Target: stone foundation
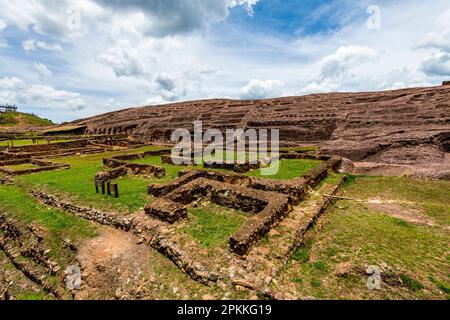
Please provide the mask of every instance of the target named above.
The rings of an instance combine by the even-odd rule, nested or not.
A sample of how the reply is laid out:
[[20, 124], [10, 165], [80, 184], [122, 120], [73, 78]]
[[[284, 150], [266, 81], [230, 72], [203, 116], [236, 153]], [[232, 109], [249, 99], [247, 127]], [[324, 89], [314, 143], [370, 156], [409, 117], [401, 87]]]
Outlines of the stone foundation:
[[149, 215], [166, 222], [173, 223], [181, 219], [187, 218], [187, 210], [184, 206], [172, 201], [162, 198], [153, 202], [152, 204], [145, 207], [145, 212]]
[[34, 191], [30, 193], [45, 204], [62, 210], [85, 219], [104, 225], [131, 232], [140, 238], [143, 238], [148, 245], [166, 256], [173, 261], [175, 265], [188, 275], [194, 280], [207, 286], [218, 281], [218, 275], [209, 271], [201, 264], [192, 260], [187, 253], [182, 250], [177, 243], [172, 241], [166, 236], [164, 223], [157, 220], [146, 217], [135, 217], [132, 219], [120, 218], [113, 215], [96, 210], [77, 206], [68, 202], [59, 200], [58, 198], [40, 191]]
[[[201, 171], [195, 171], [194, 173], [185, 175], [180, 178], [185, 183], [163, 197], [163, 202], [156, 201], [155, 203], [146, 206], [146, 213], [156, 217], [163, 216], [165, 221], [167, 221], [169, 206], [175, 203], [183, 205], [187, 205], [200, 198], [206, 198], [219, 205], [255, 214], [256, 215], [248, 219], [243, 228], [230, 238], [230, 249], [238, 255], [244, 255], [248, 252], [252, 245], [258, 241], [277, 223], [283, 219], [287, 214], [291, 208], [290, 201], [287, 196], [279, 193], [263, 191], [258, 191], [253, 189], [216, 181], [198, 176], [206, 173]], [[183, 211], [182, 207], [178, 207], [178, 218], [181, 219], [187, 217], [187, 212]], [[170, 223], [177, 221], [172, 214]], [[166, 203], [168, 207], [163, 207]], [[180, 184], [180, 180], [176, 183]]]
[[77, 206], [65, 201], [60, 200], [56, 197], [37, 190], [32, 190], [31, 194], [45, 204], [54, 207], [58, 208], [64, 211], [69, 212], [84, 219], [96, 222], [101, 224], [128, 231], [130, 230], [132, 223], [132, 219], [124, 218], [117, 216], [113, 214], [103, 212], [95, 209]]
[[153, 174], [155, 177], [160, 178], [164, 177], [166, 175], [166, 171], [164, 167], [130, 162], [131, 161], [141, 159], [147, 157], [157, 156], [167, 154], [171, 150], [159, 150], [157, 151], [151, 151], [143, 153], [117, 156], [111, 158], [107, 158], [103, 159], [103, 163], [106, 167], [114, 169], [107, 172], [101, 172], [97, 174], [95, 180], [98, 181], [106, 181], [113, 180], [125, 175], [130, 174]]
[[[0, 166], [2, 165], [6, 166], [10, 165], [27, 164], [27, 163], [32, 164], [39, 167], [37, 168], [18, 170], [12, 170], [4, 167], [0, 167], [0, 172], [13, 176], [29, 174], [62, 169], [70, 169], [70, 165], [64, 164], [53, 163], [53, 162], [34, 159], [29, 159], [25, 160], [12, 160], [8, 161], [0, 162]], [[12, 163], [14, 164], [7, 164]]]

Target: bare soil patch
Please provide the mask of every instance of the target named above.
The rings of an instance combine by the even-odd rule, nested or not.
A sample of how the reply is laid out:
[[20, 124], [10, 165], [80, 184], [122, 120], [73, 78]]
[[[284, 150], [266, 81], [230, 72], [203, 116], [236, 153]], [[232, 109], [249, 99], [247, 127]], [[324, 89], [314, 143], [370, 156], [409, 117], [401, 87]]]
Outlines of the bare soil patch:
[[430, 226], [432, 227], [437, 225], [434, 220], [424, 214], [425, 209], [415, 207], [407, 206], [392, 200], [383, 200], [376, 198], [372, 198], [367, 201], [367, 205], [371, 210], [379, 211], [396, 218], [401, 219], [413, 224]]
[[104, 227], [99, 236], [84, 243], [80, 248], [78, 257], [82, 270], [82, 290], [76, 294], [76, 299], [96, 298], [101, 299], [154, 298], [149, 288], [155, 279], [152, 267], [152, 262], [154, 259], [148, 247], [144, 245], [138, 245], [135, 238], [131, 234], [110, 228]]

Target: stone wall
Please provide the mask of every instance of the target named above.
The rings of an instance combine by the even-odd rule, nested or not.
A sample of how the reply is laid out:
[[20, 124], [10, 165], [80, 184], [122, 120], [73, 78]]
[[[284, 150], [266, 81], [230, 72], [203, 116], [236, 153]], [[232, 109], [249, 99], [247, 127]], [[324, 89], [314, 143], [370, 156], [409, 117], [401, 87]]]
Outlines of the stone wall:
[[164, 177], [166, 175], [166, 171], [164, 167], [130, 162], [131, 161], [141, 159], [148, 157], [157, 156], [167, 154], [171, 150], [160, 150], [156, 151], [149, 151], [144, 153], [124, 155], [117, 156], [103, 159], [103, 164], [107, 167], [113, 169], [106, 172], [101, 172], [96, 174], [95, 181], [104, 181], [113, 180], [125, 175], [130, 174], [153, 174], [155, 177], [160, 178]]
[[[248, 219], [241, 230], [240, 230], [230, 238], [230, 249], [238, 255], [245, 255], [250, 250], [251, 246], [257, 242], [269, 232], [271, 228], [285, 217], [291, 209], [290, 201], [288, 197], [282, 194], [273, 192], [261, 191], [237, 185], [228, 184], [200, 177], [203, 171], [196, 171], [193, 175], [187, 174], [181, 177], [181, 181], [185, 183], [172, 191], [159, 200], [145, 207], [146, 213], [154, 217], [173, 223], [180, 219], [187, 218], [187, 211], [183, 206], [187, 205], [200, 198], [206, 198], [219, 205], [247, 212], [255, 215]], [[186, 183], [190, 178], [192, 181]]]
[[55, 207], [72, 214], [88, 220], [127, 231], [131, 229], [132, 223], [132, 219], [125, 218], [112, 214], [100, 211], [95, 209], [77, 206], [69, 202], [61, 200], [54, 196], [50, 195], [38, 190], [32, 190], [31, 194], [45, 204], [50, 206]]
[[87, 220], [133, 233], [138, 237], [143, 239], [148, 245], [166, 256], [170, 259], [184, 272], [189, 275], [192, 279], [201, 283], [207, 285], [217, 282], [218, 278], [217, 274], [209, 271], [200, 263], [192, 260], [188, 254], [182, 250], [179, 245], [168, 238], [165, 233], [166, 228], [161, 222], [145, 217], [134, 217], [131, 219], [118, 217], [112, 214], [93, 209], [77, 206], [66, 201], [62, 201], [55, 196], [36, 190], [31, 192], [32, 195], [45, 204], [59, 209]]
[[43, 232], [41, 232], [40, 227], [32, 223], [28, 227], [24, 227], [16, 220], [7, 218], [5, 214], [0, 214], [0, 248], [10, 260], [13, 265], [32, 281], [42, 287], [43, 290], [54, 295], [58, 299], [68, 297], [66, 290], [57, 283], [52, 282], [49, 275], [55, 276], [61, 269], [57, 263], [51, 260], [48, 253], [50, 251], [45, 246], [43, 241], [44, 237]]
[[0, 172], [13, 176], [29, 174], [37, 173], [46, 171], [50, 171], [62, 169], [70, 169], [70, 165], [59, 163], [54, 163], [49, 161], [45, 161], [36, 159], [29, 159], [25, 160], [19, 160], [17, 164], [24, 164], [29, 163], [38, 167], [36, 168], [27, 169], [19, 170], [14, 170], [3, 167], [0, 167]]

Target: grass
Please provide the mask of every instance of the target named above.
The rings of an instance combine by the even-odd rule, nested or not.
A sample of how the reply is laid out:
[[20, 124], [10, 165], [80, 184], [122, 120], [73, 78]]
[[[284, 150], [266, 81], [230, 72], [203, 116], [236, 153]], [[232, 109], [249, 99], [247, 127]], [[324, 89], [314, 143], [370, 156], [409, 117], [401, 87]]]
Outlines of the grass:
[[[15, 147], [34, 145], [32, 139], [16, 139], [12, 140], [12, 145]], [[4, 140], [0, 141], [0, 147], [12, 146], [11, 145], [11, 140]], [[36, 144], [47, 144], [48, 142], [47, 140], [43, 139], [37, 139], [35, 140]], [[73, 140], [50, 140], [50, 143], [53, 143], [68, 142]]]
[[48, 245], [52, 250], [51, 255], [60, 260], [65, 258], [60, 254], [62, 249], [62, 241], [68, 239], [75, 243], [82, 239], [91, 237], [97, 235], [97, 227], [82, 219], [65, 213], [59, 210], [50, 208], [40, 204], [23, 189], [16, 186], [0, 186], [0, 212], [7, 213], [8, 216], [16, 219], [26, 224], [36, 222], [47, 230], [49, 236], [46, 240]]
[[240, 229], [245, 222], [247, 217], [246, 213], [222, 207], [214, 204], [208, 203], [206, 207], [191, 208], [188, 210], [190, 222], [181, 230], [186, 234], [190, 235], [201, 245], [207, 248], [212, 248], [222, 246], [226, 246], [228, 240], [231, 235]]
[[13, 165], [4, 167], [4, 168], [9, 169], [15, 171], [26, 170], [31, 169], [35, 169], [39, 167], [35, 165], [30, 163], [23, 163], [25, 164]]
[[401, 201], [410, 202], [424, 209], [424, 213], [438, 222], [442, 225], [447, 226], [450, 222], [450, 181], [429, 181], [410, 178], [388, 177], [357, 177], [354, 184], [350, 184], [347, 193], [351, 193], [355, 197], [363, 199], [378, 197], [384, 199], [391, 199]]
[[425, 288], [423, 284], [416, 280], [405, 274], [400, 274], [400, 278], [405, 286], [409, 289], [413, 291], [416, 291], [421, 290]]
[[142, 176], [128, 176], [117, 180], [119, 187], [120, 198], [116, 198], [95, 193], [94, 178], [97, 172], [107, 170], [102, 164], [103, 158], [115, 155], [129, 153], [137, 153], [153, 149], [153, 147], [145, 147], [140, 149], [123, 152], [114, 152], [99, 154], [52, 159], [52, 161], [69, 164], [71, 168], [67, 170], [59, 171], [52, 171], [23, 176], [17, 178], [18, 183], [27, 189], [34, 188], [41, 188], [56, 194], [67, 197], [73, 202], [93, 207], [104, 210], [114, 210], [125, 214], [135, 212], [143, 208], [146, 203], [152, 201], [151, 197], [147, 195], [147, 186], [152, 183], [161, 183], [169, 181], [175, 176], [175, 170], [170, 171], [168, 176], [162, 179], [158, 179], [152, 176], [147, 179]]
[[[285, 284], [294, 283], [297, 297], [314, 297], [330, 299], [350, 298], [359, 299], [444, 299], [449, 297], [448, 288], [449, 277], [448, 268], [450, 257], [448, 252], [449, 234], [444, 228], [415, 225], [368, 208], [364, 204], [345, 200], [333, 205], [310, 233], [306, 245], [295, 251], [287, 268], [283, 271], [282, 280]], [[358, 177], [344, 185], [344, 196], [358, 198], [400, 199], [434, 207], [433, 217], [439, 217], [442, 224], [448, 219], [450, 206], [449, 192], [450, 182], [432, 181], [420, 181], [404, 178]], [[358, 273], [352, 273], [345, 277], [334, 277], [333, 272], [338, 264], [351, 261], [356, 268], [366, 265], [387, 265], [393, 269], [403, 281], [403, 287], [391, 287], [383, 282], [381, 290], [369, 290], [366, 286], [367, 278]]]
[[44, 292], [22, 292], [18, 297], [17, 295], [17, 300], [22, 301], [37, 301], [48, 300], [52, 300], [51, 296], [48, 294]]
[[310, 258], [309, 249], [306, 247], [301, 247], [296, 250], [293, 253], [291, 257], [292, 260], [297, 261], [304, 263], [308, 262]]
[[18, 112], [9, 112], [7, 113], [0, 113], [0, 126], [27, 126], [40, 127], [51, 126], [55, 124], [50, 120], [41, 118], [33, 114], [30, 114]]
[[[322, 162], [318, 160], [288, 159], [283, 159], [280, 163], [280, 167], [278, 173], [274, 175], [270, 176], [262, 175], [261, 170], [256, 170], [246, 173], [247, 176], [268, 178], [269, 179], [282, 180], [286, 180], [293, 179], [299, 177], [303, 175], [310, 170], [318, 166]], [[172, 165], [162, 164], [161, 157], [150, 157], [148, 158], [139, 159], [132, 162], [140, 163], [164, 166], [166, 169], [168, 176], [172, 179], [176, 178], [180, 170], [192, 169], [196, 168], [198, 169], [202, 169], [203, 165], [182, 167]], [[224, 170], [216, 170], [218, 171], [226, 171]], [[216, 169], [207, 169], [210, 170], [214, 170]]]
[[279, 164], [280, 165], [278, 173], [274, 175], [267, 176], [262, 174], [261, 169], [256, 170], [248, 173], [245, 175], [255, 177], [261, 177], [269, 179], [280, 180], [288, 180], [296, 178], [301, 176], [318, 166], [322, 162], [318, 160], [289, 159], [282, 159]]
[[[62, 171], [51, 171], [18, 177], [18, 183], [28, 189], [38, 187], [53, 193], [68, 197], [74, 202], [104, 210], [111, 210], [127, 214], [137, 212], [154, 199], [146, 193], [148, 185], [153, 183], [160, 184], [169, 182], [178, 177], [180, 171], [190, 169], [203, 167], [190, 167], [162, 164], [161, 157], [157, 156], [140, 159], [133, 162], [163, 166], [166, 170], [167, 175], [160, 180], [152, 176], [145, 177], [141, 175], [137, 176], [129, 176], [118, 179], [120, 197], [117, 199], [113, 197], [108, 197], [100, 194], [96, 194], [93, 180], [97, 172], [108, 170], [101, 165], [103, 158], [121, 154], [142, 152], [157, 149], [153, 147], [146, 147], [135, 150], [112, 152], [104, 154], [99, 154], [51, 159], [51, 161], [69, 164], [72, 168]], [[282, 160], [279, 174], [270, 178], [278, 179], [288, 179], [297, 177], [303, 174], [320, 163], [319, 161], [305, 160]], [[258, 176], [259, 169], [249, 174], [254, 176]]]

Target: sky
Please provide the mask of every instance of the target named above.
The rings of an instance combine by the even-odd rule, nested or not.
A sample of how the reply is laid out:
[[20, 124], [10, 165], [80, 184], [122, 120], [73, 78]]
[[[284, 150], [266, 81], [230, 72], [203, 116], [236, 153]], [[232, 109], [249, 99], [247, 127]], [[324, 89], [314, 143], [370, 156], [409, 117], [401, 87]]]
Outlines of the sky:
[[210, 98], [257, 99], [327, 92], [375, 91], [411, 87], [440, 85], [444, 80], [450, 80], [450, 0], [421, 1], [411, 0], [382, 1], [282, 0], [36, 0], [19, 1], [0, 0], [0, 104], [16, 104], [21, 111], [33, 113], [60, 122], [72, 120], [133, 106], [151, 105]]

